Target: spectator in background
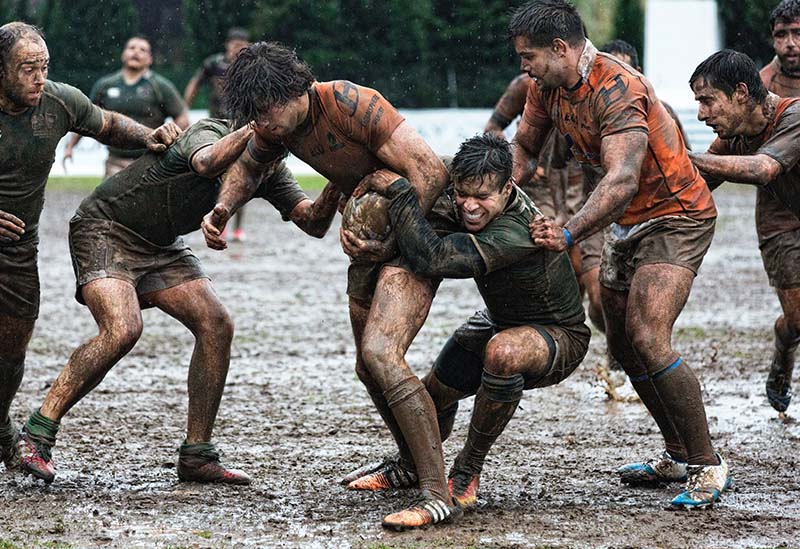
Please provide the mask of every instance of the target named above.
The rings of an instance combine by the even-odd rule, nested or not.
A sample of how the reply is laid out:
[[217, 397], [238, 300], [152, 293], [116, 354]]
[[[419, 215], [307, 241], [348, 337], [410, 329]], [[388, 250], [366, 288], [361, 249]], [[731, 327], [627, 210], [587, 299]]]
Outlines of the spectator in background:
[[[225, 51], [207, 57], [187, 85], [184, 91], [184, 99], [189, 109], [196, 98], [200, 86], [207, 83], [209, 87], [209, 117], [214, 118], [227, 118], [225, 107], [223, 82], [226, 71], [242, 50], [250, 45], [250, 34], [246, 29], [236, 27], [229, 29], [224, 46]], [[243, 241], [246, 235], [243, 228], [244, 206], [237, 211], [234, 221], [233, 241]]]
[[[150, 70], [153, 61], [150, 42], [142, 36], [133, 36], [126, 43], [121, 55], [122, 69], [100, 79], [94, 85], [89, 96], [92, 102], [104, 109], [121, 113], [148, 127], [154, 128], [160, 126], [170, 116], [181, 129], [186, 129], [189, 125], [187, 108], [175, 86], [164, 77]], [[105, 171], [106, 178], [120, 171], [144, 154], [145, 149], [127, 150], [110, 146]], [[65, 165], [67, 160], [72, 158], [75, 145], [80, 141], [81, 135], [75, 133], [65, 149], [63, 161]]]

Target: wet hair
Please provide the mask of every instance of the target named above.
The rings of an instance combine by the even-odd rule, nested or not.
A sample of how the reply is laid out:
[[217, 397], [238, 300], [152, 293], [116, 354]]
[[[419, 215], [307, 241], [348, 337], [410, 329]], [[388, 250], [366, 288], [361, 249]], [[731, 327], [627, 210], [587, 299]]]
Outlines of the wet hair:
[[760, 77], [754, 61], [746, 54], [729, 49], [725, 49], [711, 55], [696, 68], [689, 81], [689, 85], [693, 86], [695, 82], [701, 79], [714, 88], [721, 90], [730, 98], [739, 83], [744, 83], [747, 87], [751, 98], [758, 103], [763, 102], [768, 92]]
[[796, 19], [800, 18], [800, 0], [783, 0], [778, 5], [771, 13], [769, 20], [770, 31], [772, 31], [777, 23], [782, 23], [786, 24], [791, 22]]
[[228, 111], [238, 127], [242, 126], [257, 118], [260, 112], [283, 105], [307, 92], [314, 80], [313, 74], [308, 66], [297, 57], [295, 51], [279, 43], [261, 41], [243, 49], [227, 70], [225, 78], [225, 94]]
[[616, 39], [608, 42], [600, 48], [600, 51], [613, 55], [620, 54], [627, 55], [631, 60], [630, 65], [638, 69], [640, 66], [638, 53], [635, 47], [626, 41], [620, 39]]
[[227, 31], [226, 40], [227, 41], [239, 40], [249, 42], [250, 40], [250, 32], [244, 28], [238, 27], [232, 27]]
[[37, 27], [23, 22], [16, 21], [0, 26], [0, 71], [1, 73], [5, 65], [9, 60], [12, 49], [19, 39], [25, 36], [37, 36], [44, 39], [42, 31]]
[[461, 144], [458, 151], [453, 158], [450, 172], [454, 181], [472, 178], [482, 178], [487, 175], [497, 175], [496, 184], [500, 189], [512, 175], [513, 158], [509, 143], [502, 137], [490, 132], [482, 134], [476, 135], [468, 139]]
[[533, 47], [545, 47], [550, 45], [554, 39], [559, 38], [574, 46], [586, 38], [585, 27], [577, 10], [572, 4], [564, 0], [533, 0], [520, 7], [512, 14], [508, 29], [509, 36], [512, 40], [520, 36], [525, 37]]

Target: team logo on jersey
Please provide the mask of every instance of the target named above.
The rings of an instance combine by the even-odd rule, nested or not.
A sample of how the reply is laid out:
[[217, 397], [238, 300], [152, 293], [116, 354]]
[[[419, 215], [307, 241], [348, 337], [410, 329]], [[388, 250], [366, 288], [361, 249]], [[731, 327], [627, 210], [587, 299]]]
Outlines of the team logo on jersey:
[[144, 99], [148, 99], [152, 97], [153, 93], [150, 87], [138, 87], [136, 91], [137, 96]]
[[34, 114], [31, 118], [31, 126], [34, 137], [50, 137], [56, 134], [56, 114], [47, 112], [49, 113], [40, 113]]
[[112, 87], [107, 89], [106, 93], [109, 98], [115, 99], [120, 97], [121, 93], [121, 92], [120, 88], [116, 87]]
[[341, 111], [349, 116], [353, 116], [357, 110], [359, 98], [358, 88], [350, 82], [346, 81], [337, 81], [334, 85], [334, 96]]

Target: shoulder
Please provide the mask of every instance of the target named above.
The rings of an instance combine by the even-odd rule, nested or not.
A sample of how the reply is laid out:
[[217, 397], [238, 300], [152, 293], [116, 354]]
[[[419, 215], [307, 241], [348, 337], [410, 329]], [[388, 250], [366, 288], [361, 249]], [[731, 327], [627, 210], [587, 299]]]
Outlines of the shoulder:
[[151, 71], [146, 78], [151, 84], [164, 88], [164, 87], [173, 88], [175, 87], [171, 80], [160, 74], [156, 72]]
[[522, 73], [514, 78], [508, 85], [507, 90], [512, 93], [526, 93], [529, 87], [532, 80], [528, 74]]
[[319, 83], [315, 84], [315, 88], [323, 103], [330, 107], [335, 107], [338, 111], [347, 116], [353, 116], [358, 111], [359, 107], [366, 107], [365, 103], [382, 101], [388, 103], [378, 91], [346, 80], [335, 81]]
[[636, 93], [647, 93], [650, 85], [644, 76], [614, 57], [599, 51], [589, 77], [589, 82], [595, 92], [597, 97], [608, 100], [612, 96], [617, 95], [621, 96], [632, 95]]
[[66, 103], [83, 100], [89, 101], [87, 96], [80, 90], [68, 84], [47, 80], [44, 89], [44, 96], [48, 97], [63, 105]]
[[777, 58], [776, 56], [772, 61], [762, 68], [759, 74], [763, 83], [768, 87], [774, 78], [779, 72], [780, 69]]

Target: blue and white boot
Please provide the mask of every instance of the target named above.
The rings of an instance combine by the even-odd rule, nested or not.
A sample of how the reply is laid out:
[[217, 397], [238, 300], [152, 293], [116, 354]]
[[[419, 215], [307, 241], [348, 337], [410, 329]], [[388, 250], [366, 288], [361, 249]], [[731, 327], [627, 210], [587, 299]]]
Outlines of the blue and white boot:
[[685, 481], [687, 478], [687, 463], [676, 460], [665, 450], [660, 456], [652, 458], [644, 462], [626, 464], [616, 470], [619, 475], [622, 483], [634, 485], [649, 484], [656, 484]]
[[720, 455], [716, 454], [719, 460], [719, 465], [689, 465], [686, 490], [674, 498], [671, 502], [674, 507], [689, 508], [701, 508], [713, 505], [720, 497], [723, 492], [731, 486], [732, 481], [727, 463]]

